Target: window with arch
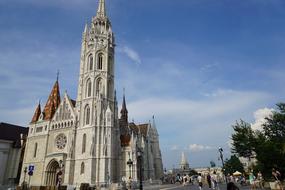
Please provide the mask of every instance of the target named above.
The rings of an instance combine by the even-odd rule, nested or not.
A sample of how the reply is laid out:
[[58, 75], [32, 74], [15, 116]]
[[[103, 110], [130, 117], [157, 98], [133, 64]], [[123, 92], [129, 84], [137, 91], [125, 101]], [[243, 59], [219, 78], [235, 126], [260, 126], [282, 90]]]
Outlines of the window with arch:
[[93, 70], [93, 56], [91, 53], [88, 58], [88, 68], [89, 70]]
[[85, 170], [84, 172], [85, 168], [85, 165], [83, 161], [81, 164], [80, 174], [84, 174]]
[[98, 94], [102, 92], [102, 82], [101, 78], [98, 78], [96, 82], [96, 94]]
[[83, 134], [82, 143], [82, 153], [85, 153], [86, 149], [86, 134]]
[[90, 123], [90, 107], [87, 105], [85, 108], [85, 113], [84, 111], [85, 115], [85, 125], [89, 125]]
[[86, 97], [90, 97], [92, 93], [92, 83], [90, 79], [88, 79], [86, 85]]
[[98, 56], [98, 60], [97, 65], [98, 63], [97, 68], [97, 69], [102, 70], [103, 66], [103, 55], [101, 52]]
[[34, 149], [34, 153], [33, 157], [35, 158], [37, 154], [37, 151], [38, 143], [35, 143]]

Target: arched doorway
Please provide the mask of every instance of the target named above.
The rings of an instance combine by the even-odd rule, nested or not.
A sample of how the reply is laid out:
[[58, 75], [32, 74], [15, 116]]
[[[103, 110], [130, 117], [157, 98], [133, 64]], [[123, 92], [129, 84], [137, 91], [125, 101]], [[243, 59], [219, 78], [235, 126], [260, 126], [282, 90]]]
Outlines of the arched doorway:
[[55, 160], [51, 160], [47, 166], [46, 171], [46, 177], [45, 182], [46, 186], [56, 186], [57, 178], [57, 174], [60, 168], [59, 163]]

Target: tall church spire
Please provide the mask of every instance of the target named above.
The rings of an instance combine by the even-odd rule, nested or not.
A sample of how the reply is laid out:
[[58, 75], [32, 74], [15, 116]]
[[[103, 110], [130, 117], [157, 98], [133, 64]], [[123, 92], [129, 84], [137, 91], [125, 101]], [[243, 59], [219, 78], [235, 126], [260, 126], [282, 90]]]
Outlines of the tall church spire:
[[99, 0], [98, 10], [97, 11], [97, 15], [95, 16], [100, 17], [106, 17], [105, 1], [106, 0]]

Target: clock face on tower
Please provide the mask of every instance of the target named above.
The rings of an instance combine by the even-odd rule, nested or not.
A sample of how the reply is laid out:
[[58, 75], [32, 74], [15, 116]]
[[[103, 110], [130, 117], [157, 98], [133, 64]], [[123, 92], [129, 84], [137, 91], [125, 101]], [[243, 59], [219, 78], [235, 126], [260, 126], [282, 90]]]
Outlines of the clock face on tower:
[[55, 142], [55, 144], [57, 148], [61, 150], [65, 148], [67, 142], [67, 138], [64, 134], [60, 134], [56, 137]]

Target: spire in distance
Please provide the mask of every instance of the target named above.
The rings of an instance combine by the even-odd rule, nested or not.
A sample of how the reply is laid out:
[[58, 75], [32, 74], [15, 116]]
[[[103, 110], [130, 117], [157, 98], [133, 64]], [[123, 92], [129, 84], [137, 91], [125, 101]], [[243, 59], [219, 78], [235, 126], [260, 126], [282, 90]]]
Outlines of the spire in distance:
[[124, 88], [123, 100], [122, 104], [122, 108], [120, 112], [121, 114], [121, 119], [123, 119], [127, 124], [128, 120], [128, 111], [126, 105], [125, 94], [125, 90]]
[[106, 17], [106, 11], [105, 4], [105, 0], [99, 0], [99, 3], [97, 13], [97, 17]]

